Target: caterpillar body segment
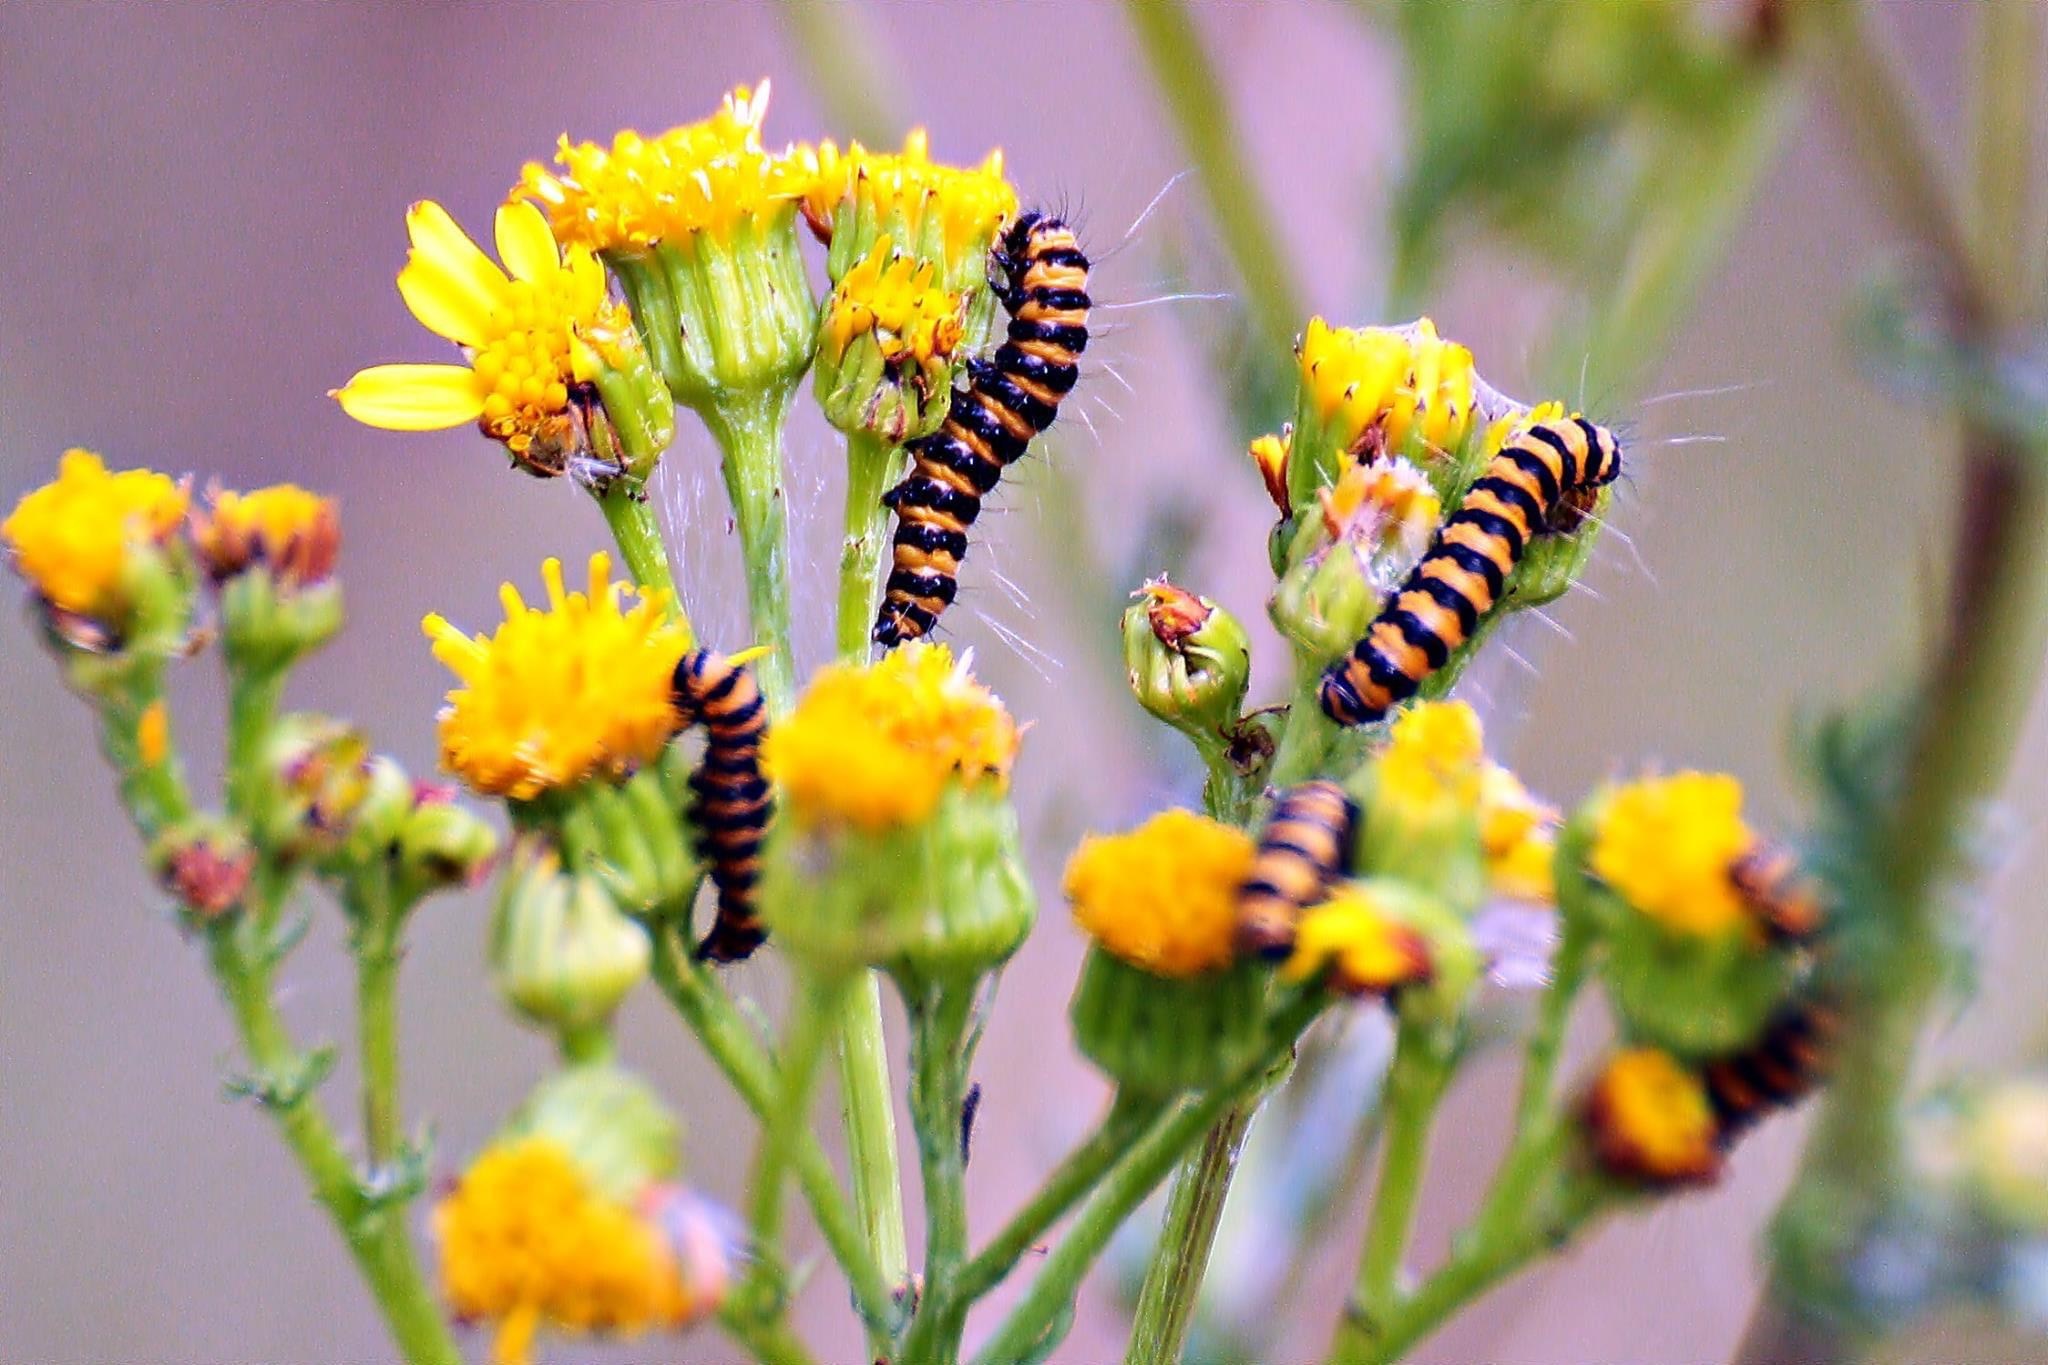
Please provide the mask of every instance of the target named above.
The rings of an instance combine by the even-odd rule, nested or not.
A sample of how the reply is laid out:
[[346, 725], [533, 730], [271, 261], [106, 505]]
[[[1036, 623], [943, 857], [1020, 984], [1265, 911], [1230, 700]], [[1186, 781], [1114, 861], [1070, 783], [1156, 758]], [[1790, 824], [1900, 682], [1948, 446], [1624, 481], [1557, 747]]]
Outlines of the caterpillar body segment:
[[1783, 845], [1762, 841], [1730, 865], [1729, 881], [1754, 914], [1768, 937], [1777, 942], [1800, 943], [1810, 941], [1822, 931], [1828, 914], [1822, 890], [1816, 881], [1804, 872], [1795, 854]]
[[1351, 840], [1357, 817], [1357, 807], [1343, 787], [1330, 780], [1314, 780], [1283, 792], [1275, 803], [1259, 839], [1253, 865], [1238, 895], [1236, 938], [1239, 950], [1270, 959], [1283, 958], [1292, 951], [1300, 918], [1349, 867]]
[[1052, 425], [1060, 404], [1078, 378], [1078, 360], [1088, 341], [1088, 262], [1071, 229], [1055, 217], [1026, 212], [1005, 231], [990, 254], [991, 286], [1009, 318], [1006, 338], [991, 357], [968, 362], [966, 388], [953, 391], [946, 420], [935, 433], [908, 443], [912, 470], [882, 501], [897, 514], [891, 569], [872, 638], [886, 647], [927, 635], [955, 597], [959, 567], [983, 499], [996, 487], [1004, 469], [1024, 455], [1032, 439]]
[[761, 764], [761, 747], [767, 726], [766, 704], [751, 669], [700, 647], [684, 654], [674, 673], [674, 704], [684, 725], [701, 724], [707, 733], [704, 754], [688, 782], [693, 794], [691, 813], [698, 852], [706, 863], [718, 898], [714, 923], [697, 948], [699, 958], [723, 964], [747, 958], [767, 937], [758, 918], [757, 889], [762, 847], [774, 803]]
[[1816, 1089], [1826, 1076], [1841, 1021], [1839, 1011], [1826, 999], [1814, 997], [1795, 1001], [1771, 1020], [1757, 1042], [1739, 1052], [1705, 1063], [1700, 1073], [1719, 1127], [1719, 1142], [1725, 1147], [1769, 1113], [1792, 1106]]
[[1342, 726], [1374, 722], [1408, 698], [1466, 642], [1503, 594], [1508, 579], [1533, 539], [1584, 516], [1591, 498], [1621, 472], [1621, 449], [1610, 431], [1575, 417], [1533, 425], [1511, 439], [1487, 466], [1440, 529], [1430, 548], [1348, 655], [1329, 666], [1319, 685], [1318, 699], [1326, 715]]

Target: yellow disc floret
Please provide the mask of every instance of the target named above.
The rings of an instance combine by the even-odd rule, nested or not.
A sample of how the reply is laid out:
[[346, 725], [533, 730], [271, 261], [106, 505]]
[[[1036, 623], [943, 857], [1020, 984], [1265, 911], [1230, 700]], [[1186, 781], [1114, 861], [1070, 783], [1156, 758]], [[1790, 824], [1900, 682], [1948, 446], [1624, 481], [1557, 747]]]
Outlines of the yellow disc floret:
[[1587, 1118], [1601, 1163], [1612, 1173], [1660, 1183], [1681, 1183], [1711, 1179], [1720, 1168], [1718, 1125], [1701, 1078], [1662, 1048], [1640, 1047], [1618, 1052], [1602, 1069], [1588, 1098]]
[[1389, 912], [1369, 888], [1354, 883], [1337, 891], [1330, 899], [1306, 911], [1297, 931], [1294, 950], [1282, 968], [1282, 978], [1294, 981], [1310, 980], [1328, 968], [1331, 986], [1350, 995], [1383, 994], [1400, 986], [1428, 979], [1432, 965], [1427, 943], [1419, 933]]
[[1251, 840], [1239, 830], [1185, 810], [1171, 809], [1122, 835], [1088, 837], [1075, 851], [1066, 868], [1064, 885], [1077, 923], [1109, 953], [1129, 964], [1162, 977], [1188, 978], [1225, 967], [1232, 962], [1238, 888], [1249, 871], [1255, 851]]
[[1312, 412], [1339, 447], [1365, 455], [1408, 450], [1417, 441], [1424, 452], [1442, 453], [1456, 449], [1471, 428], [1475, 396], [1475, 376], [1471, 353], [1465, 347], [1439, 338], [1432, 322], [1425, 317], [1406, 327], [1334, 328], [1319, 317], [1311, 320], [1298, 348], [1301, 381]]
[[843, 152], [827, 141], [808, 153], [813, 175], [802, 209], [813, 230], [830, 239], [844, 209], [851, 206], [860, 221], [895, 237], [904, 250], [940, 254], [946, 262], [943, 286], [956, 291], [975, 283], [971, 271], [985, 269], [985, 259], [999, 229], [1017, 212], [1017, 195], [1005, 177], [1002, 151], [993, 151], [976, 167], [955, 167], [932, 161], [926, 131], [914, 128], [899, 153], [871, 152], [856, 142]]
[[63, 455], [57, 479], [26, 494], [0, 526], [0, 534], [17, 570], [46, 602], [61, 611], [96, 618], [115, 618], [124, 614], [124, 576], [137, 550], [166, 541], [183, 521], [189, 501], [186, 487], [164, 475], [143, 469], [109, 472], [98, 454], [74, 448]]
[[699, 233], [723, 243], [748, 224], [794, 212], [798, 202], [814, 184], [816, 165], [807, 149], [791, 148], [772, 154], [761, 145], [760, 130], [768, 106], [769, 85], [764, 80], [756, 91], [740, 86], [726, 95], [719, 109], [708, 118], [651, 136], [626, 129], [608, 145], [559, 139], [554, 168], [528, 162], [511, 198], [540, 204], [557, 239], [568, 246], [595, 251], [641, 252], [665, 241], [680, 241]]
[[1375, 799], [1395, 807], [1422, 808], [1449, 801], [1461, 806], [1475, 806], [1480, 797], [1483, 762], [1483, 732], [1476, 712], [1465, 702], [1423, 702], [1407, 710], [1393, 723], [1389, 743], [1380, 759]]
[[929, 816], [949, 782], [1005, 784], [1019, 744], [1020, 731], [999, 699], [970, 675], [971, 656], [956, 660], [945, 645], [913, 644], [897, 649], [873, 665], [833, 664], [816, 674], [792, 713], [772, 728], [764, 746], [764, 761], [792, 816], [810, 825], [847, 825], [873, 832], [915, 824]]
[[201, 562], [216, 580], [228, 578], [259, 562], [267, 566], [278, 582], [300, 587], [318, 584], [332, 575], [339, 548], [340, 530], [334, 501], [292, 484], [279, 484], [244, 493], [228, 490], [212, 491], [206, 509], [194, 511], [191, 535]]
[[856, 337], [872, 336], [885, 362], [892, 365], [907, 361], [925, 369], [949, 360], [962, 337], [964, 299], [935, 286], [936, 263], [896, 253], [892, 239], [885, 233], [867, 255], [842, 277], [827, 302], [821, 336], [824, 347], [831, 358], [837, 361]]
[[531, 1358], [532, 1338], [542, 1325], [566, 1332], [622, 1334], [679, 1327], [692, 1317], [692, 1298], [660, 1228], [631, 1209], [605, 1199], [593, 1189], [563, 1146], [539, 1137], [501, 1141], [482, 1152], [433, 1212], [443, 1289], [456, 1316], [498, 1323], [495, 1359], [502, 1365], [521, 1365]]
[[1479, 803], [1482, 842], [1493, 890], [1499, 895], [1523, 901], [1550, 903], [1555, 899], [1553, 865], [1559, 812], [1531, 795], [1518, 777], [1503, 765], [1487, 762], [1481, 773]]
[[1743, 789], [1737, 778], [1723, 774], [1684, 772], [1629, 784], [1615, 791], [1599, 813], [1591, 853], [1591, 869], [1632, 908], [1676, 933], [1708, 937], [1739, 931], [1755, 933], [1754, 922], [1729, 877], [1730, 866], [1751, 847], [1755, 837], [1742, 818]]
[[675, 732], [676, 720], [671, 697], [673, 669], [690, 643], [688, 628], [671, 617], [665, 593], [643, 591], [628, 605], [629, 586], [609, 580], [609, 558], [600, 552], [590, 558], [587, 592], [567, 593], [559, 561], [549, 558], [542, 567], [549, 600], [545, 609], [529, 608], [511, 583], [500, 589], [506, 620], [492, 635], [470, 637], [436, 614], [422, 622], [438, 657], [463, 684], [450, 692], [439, 722], [443, 764], [478, 793], [525, 799], [596, 776], [618, 777], [655, 758]]
[[369, 367], [332, 394], [347, 413], [368, 425], [402, 431], [437, 430], [475, 421], [534, 472], [560, 473], [567, 454], [580, 444], [571, 403], [571, 387], [594, 377], [608, 350], [633, 344], [625, 311], [609, 300], [604, 270], [594, 256], [579, 247], [560, 252], [541, 213], [526, 203], [503, 206], [496, 217], [496, 244], [505, 268], [501, 270], [436, 202], [422, 201], [408, 210], [407, 225], [412, 247], [397, 284], [409, 308], [424, 326], [466, 350], [469, 364], [397, 364]]

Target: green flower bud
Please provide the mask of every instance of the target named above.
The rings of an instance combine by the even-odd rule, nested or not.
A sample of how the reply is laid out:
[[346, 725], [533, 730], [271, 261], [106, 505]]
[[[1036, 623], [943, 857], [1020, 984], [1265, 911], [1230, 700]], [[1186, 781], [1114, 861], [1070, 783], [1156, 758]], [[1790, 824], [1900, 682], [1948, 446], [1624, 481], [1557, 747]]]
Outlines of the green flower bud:
[[1426, 890], [1462, 917], [1475, 913], [1488, 898], [1489, 884], [1480, 799], [1484, 772], [1483, 737], [1475, 711], [1464, 702], [1425, 702], [1407, 709], [1394, 721], [1386, 746], [1354, 777], [1349, 787], [1361, 813], [1354, 836], [1354, 864], [1361, 876], [1389, 877]]
[[675, 1178], [681, 1171], [682, 1126], [650, 1086], [631, 1072], [609, 1063], [570, 1066], [540, 1082], [506, 1127], [505, 1138], [544, 1138], [560, 1144], [600, 1194], [629, 1207], [649, 1185]]
[[323, 857], [334, 853], [345, 839], [372, 785], [368, 741], [360, 731], [338, 719], [315, 713], [293, 713], [282, 716], [273, 728], [265, 762], [279, 798], [272, 804], [263, 842], [286, 857]]
[[306, 653], [326, 643], [342, 627], [343, 607], [339, 586], [331, 582], [298, 591], [282, 591], [273, 576], [260, 571], [241, 574], [225, 584], [219, 597], [223, 647], [231, 666], [259, 675], [278, 673]]
[[1196, 975], [1171, 977], [1152, 974], [1097, 945], [1088, 952], [1070, 1009], [1077, 1047], [1093, 1062], [1131, 1092], [1160, 1096], [1209, 1088], [1239, 1075], [1258, 1058], [1265, 1044], [1265, 998], [1268, 973], [1251, 961]]
[[230, 822], [202, 815], [168, 829], [151, 845], [149, 861], [162, 887], [176, 898], [182, 910], [195, 921], [206, 922], [222, 919], [238, 909], [251, 881], [257, 853]]
[[934, 283], [936, 263], [897, 253], [886, 235], [836, 283], [822, 314], [815, 381], [818, 398], [828, 420], [842, 432], [866, 432], [893, 446], [933, 432], [944, 420], [950, 407], [955, 359], [962, 341], [966, 296], [947, 293]]
[[587, 782], [535, 802], [522, 804], [516, 818], [526, 826], [547, 829], [557, 837], [569, 869], [600, 879], [620, 909], [636, 917], [687, 918], [703, 873], [684, 815], [692, 799], [686, 784], [691, 762], [682, 744], [670, 744], [655, 764], [618, 783]]
[[605, 1029], [621, 1001], [646, 974], [652, 952], [644, 929], [620, 912], [596, 877], [564, 873], [558, 851], [540, 839], [527, 838], [516, 847], [499, 893], [489, 954], [500, 993], [525, 1016], [566, 1036]]
[[1122, 623], [1124, 655], [1132, 693], [1149, 713], [1188, 734], [1205, 752], [1220, 751], [1236, 731], [1249, 679], [1249, 639], [1235, 618], [1212, 601], [1181, 590], [1161, 579], [1134, 594], [1142, 599], [1127, 610]]
[[414, 808], [400, 828], [397, 843], [398, 859], [396, 871], [404, 902], [437, 887], [466, 885], [480, 879], [497, 852], [497, 835], [476, 813], [456, 803], [451, 792], [416, 788]]
[[607, 471], [615, 470], [640, 483], [647, 481], [674, 437], [675, 401], [638, 334], [628, 329], [598, 329], [587, 344], [579, 337], [581, 368], [591, 374], [588, 388], [572, 389], [571, 396], [596, 473], [590, 482], [602, 484]]
[[1318, 669], [1353, 646], [1377, 615], [1385, 599], [1425, 551], [1439, 519], [1441, 504], [1428, 479], [1413, 466], [1398, 460], [1369, 465], [1349, 464], [1335, 485], [1317, 494], [1318, 512], [1296, 516], [1283, 572], [1268, 608], [1275, 624], [1294, 645], [1303, 664]]
[[365, 786], [337, 856], [341, 862], [362, 866], [391, 857], [416, 803], [416, 789], [412, 780], [394, 759], [380, 754], [369, 761]]

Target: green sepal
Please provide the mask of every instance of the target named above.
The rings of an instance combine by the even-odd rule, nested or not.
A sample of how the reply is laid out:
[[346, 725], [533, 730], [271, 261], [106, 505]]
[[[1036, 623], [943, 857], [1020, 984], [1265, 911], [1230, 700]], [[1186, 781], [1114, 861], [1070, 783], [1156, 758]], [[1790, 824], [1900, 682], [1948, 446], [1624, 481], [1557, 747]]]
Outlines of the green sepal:
[[1090, 1060], [1130, 1092], [1163, 1097], [1184, 1091], [1205, 1089], [1238, 1075], [1256, 1060], [1266, 1044], [1266, 994], [1270, 973], [1251, 960], [1190, 978], [1167, 978], [1143, 971], [1097, 945], [1089, 949], [1070, 1008], [1077, 1046]]
[[647, 974], [652, 950], [645, 930], [618, 909], [597, 877], [564, 871], [558, 851], [537, 836], [527, 836], [516, 845], [501, 885], [493, 920], [489, 954], [499, 992], [519, 1013], [566, 1038], [606, 1027], [621, 1001]]
[[343, 624], [343, 606], [340, 587], [333, 581], [297, 588], [283, 588], [268, 570], [257, 564], [227, 580], [220, 588], [219, 605], [223, 650], [231, 666], [256, 675], [276, 674], [332, 638]]
[[558, 1143], [601, 1196], [630, 1205], [649, 1184], [675, 1179], [682, 1169], [682, 1125], [649, 1085], [633, 1073], [612, 1063], [570, 1066], [541, 1081], [504, 1129], [505, 1138], [539, 1137]]

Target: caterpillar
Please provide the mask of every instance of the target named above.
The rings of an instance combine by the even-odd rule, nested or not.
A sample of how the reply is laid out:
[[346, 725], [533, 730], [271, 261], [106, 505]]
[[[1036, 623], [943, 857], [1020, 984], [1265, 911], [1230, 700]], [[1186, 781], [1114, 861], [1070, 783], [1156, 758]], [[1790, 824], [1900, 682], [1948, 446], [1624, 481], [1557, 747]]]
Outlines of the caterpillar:
[[1280, 794], [1263, 828], [1251, 870], [1238, 893], [1236, 939], [1239, 949], [1270, 959], [1284, 957], [1292, 950], [1300, 916], [1347, 867], [1351, 837], [1357, 817], [1356, 804], [1337, 782], [1315, 779]]
[[1339, 725], [1352, 726], [1373, 722], [1407, 698], [1465, 642], [1498, 599], [1532, 537], [1584, 516], [1598, 489], [1619, 476], [1622, 451], [1611, 432], [1577, 416], [1536, 424], [1514, 436], [1492, 460], [1436, 535], [1431, 547], [1348, 655], [1328, 667], [1319, 684], [1318, 698], [1324, 712]]
[[1723, 1149], [1768, 1113], [1793, 1105], [1812, 1091], [1826, 1076], [1841, 1018], [1838, 1008], [1821, 994], [1810, 994], [1787, 1005], [1767, 1025], [1756, 1042], [1738, 1052], [1711, 1060], [1701, 1068], [1701, 1077], [1718, 1124], [1718, 1140]]
[[1784, 846], [1761, 840], [1730, 865], [1728, 877], [1736, 892], [1750, 908], [1771, 940], [1783, 943], [1803, 943], [1815, 937], [1825, 923], [1826, 909], [1819, 885], [1803, 872], [1795, 855]]
[[1049, 427], [1078, 376], [1078, 357], [1088, 344], [1088, 261], [1071, 229], [1057, 218], [1030, 211], [1017, 219], [1002, 235], [990, 254], [990, 274], [997, 298], [1009, 316], [1007, 338], [991, 358], [968, 361], [968, 387], [952, 392], [947, 418], [936, 432], [910, 442], [911, 472], [882, 499], [897, 515], [891, 570], [872, 637], [886, 648], [927, 635], [956, 594], [958, 568], [967, 551], [967, 532], [1005, 468], [1023, 456], [1031, 440]]
[[684, 654], [673, 674], [673, 703], [683, 725], [703, 724], [707, 742], [697, 770], [689, 777], [697, 850], [706, 863], [718, 897], [714, 925], [696, 949], [698, 958], [723, 964], [747, 958], [766, 939], [757, 914], [756, 889], [763, 840], [772, 812], [772, 798], [759, 758], [766, 727], [766, 703], [749, 667], [699, 647]]

